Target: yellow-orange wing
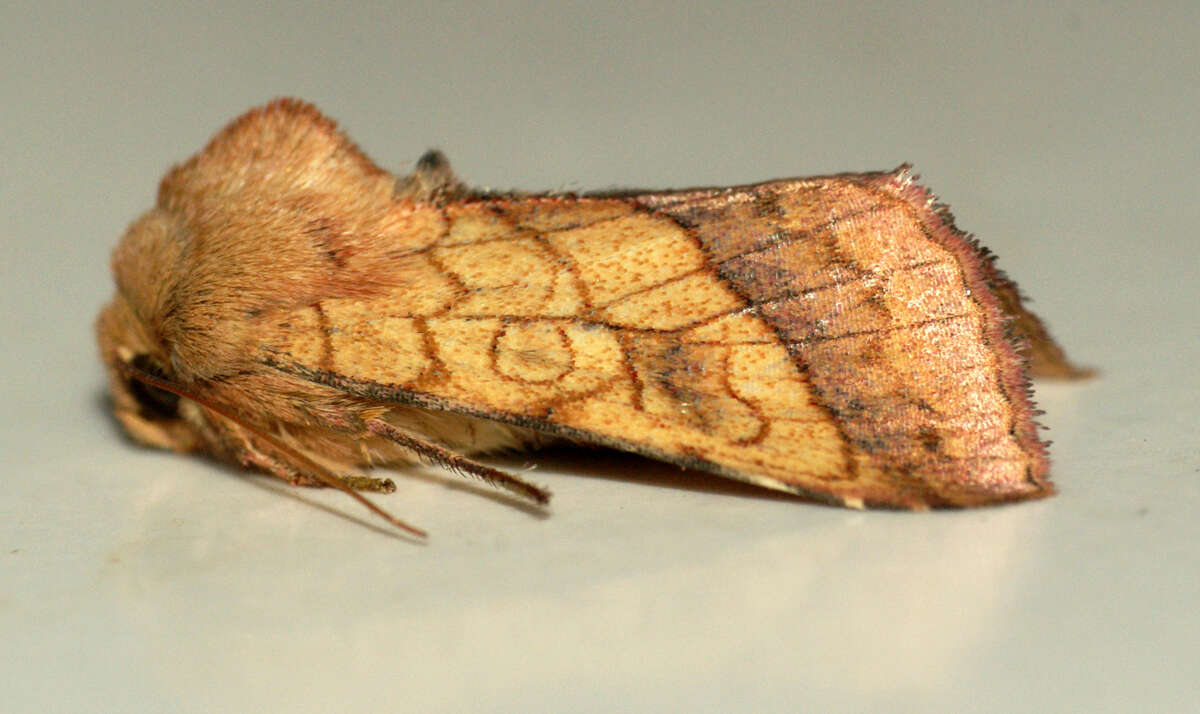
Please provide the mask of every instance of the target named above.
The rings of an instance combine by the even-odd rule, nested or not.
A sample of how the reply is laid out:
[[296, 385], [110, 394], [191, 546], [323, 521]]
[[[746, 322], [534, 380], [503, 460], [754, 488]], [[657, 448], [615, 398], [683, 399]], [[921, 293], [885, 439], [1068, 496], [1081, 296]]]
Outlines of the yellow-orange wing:
[[1044, 445], [1037, 437], [1022, 360], [1004, 329], [1007, 314], [1037, 320], [1006, 300], [1017, 292], [903, 170], [895, 172], [781, 181], [740, 188], [586, 197], [468, 198], [439, 205], [441, 235], [416, 247], [398, 247], [388, 266], [397, 284], [378, 297], [327, 299], [287, 316], [265, 357], [280, 369], [363, 397], [479, 416], [647, 455], [745, 481], [850, 505], [927, 506], [980, 504], [1050, 494]]

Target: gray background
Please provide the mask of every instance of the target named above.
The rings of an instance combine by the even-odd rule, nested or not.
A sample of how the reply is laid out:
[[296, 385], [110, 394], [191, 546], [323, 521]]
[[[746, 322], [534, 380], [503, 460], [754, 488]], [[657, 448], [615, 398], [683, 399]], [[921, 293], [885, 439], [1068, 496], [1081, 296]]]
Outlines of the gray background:
[[[0, 189], [4, 485], [0, 498], [0, 693], [5, 711], [420, 710], [1196, 711], [1200, 479], [1198, 350], [1200, 19], [1195, 3], [960, 3], [765, 5], [437, 4], [436, 10], [375, 5], [289, 7], [242, 2], [169, 9], [129, 3], [6, 5], [0, 12]], [[513, 469], [537, 461], [533, 477], [557, 492], [551, 517], [537, 519], [431, 470], [418, 470], [380, 503], [434, 534], [424, 548], [396, 540], [340, 494], [293, 490], [204, 461], [137, 449], [122, 438], [106, 410], [90, 323], [111, 292], [107, 255], [129, 221], [150, 205], [158, 177], [245, 108], [287, 93], [317, 102], [381, 164], [402, 171], [430, 145], [444, 149], [461, 175], [478, 186], [552, 189], [723, 184], [833, 171], [883, 169], [910, 160], [969, 229], [996, 251], [1074, 358], [1103, 372], [1091, 383], [1036, 386], [1053, 447], [1057, 499], [1011, 507], [934, 514], [862, 513], [796, 503], [624, 456], [551, 454], [502, 462]]]

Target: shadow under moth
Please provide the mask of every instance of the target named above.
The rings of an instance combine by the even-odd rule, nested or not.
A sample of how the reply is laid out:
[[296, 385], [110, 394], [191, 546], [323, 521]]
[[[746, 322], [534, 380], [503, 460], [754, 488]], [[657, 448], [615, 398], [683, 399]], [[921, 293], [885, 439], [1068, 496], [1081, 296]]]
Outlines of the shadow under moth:
[[614, 448], [835, 504], [915, 509], [980, 505], [1049, 495], [1047, 446], [1038, 438], [1026, 373], [1079, 376], [987, 252], [954, 227], [950, 213], [903, 167], [894, 171], [780, 180], [746, 186], [675, 191], [545, 195], [475, 191], [459, 182], [440, 153], [429, 152], [409, 176], [399, 178], [376, 166], [325, 117], [304, 102], [284, 98], [249, 112], [225, 127], [200, 153], [171, 169], [160, 183], [156, 205], [131, 225], [112, 255], [117, 294], [98, 317], [97, 331], [117, 419], [137, 442], [180, 451], [203, 451], [301, 486], [337, 486], [410, 533], [424, 533], [388, 515], [357, 492], [394, 490], [392, 481], [367, 475], [363, 467], [427, 461], [483, 480], [540, 504], [548, 492], [469, 456], [563, 440]]

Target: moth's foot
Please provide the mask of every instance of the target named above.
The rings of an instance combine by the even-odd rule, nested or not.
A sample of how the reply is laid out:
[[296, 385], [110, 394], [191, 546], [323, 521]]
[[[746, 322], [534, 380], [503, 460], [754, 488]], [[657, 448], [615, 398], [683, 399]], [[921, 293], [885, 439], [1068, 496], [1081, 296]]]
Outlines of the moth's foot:
[[[329, 483], [304, 469], [246, 445], [239, 459], [246, 466], [264, 471], [294, 486], [321, 488], [330, 487]], [[396, 485], [391, 479], [330, 472], [352, 490], [379, 493], [393, 493], [396, 489]]]
[[[350, 475], [333, 472], [336, 477], [350, 489], [357, 491], [380, 493], [393, 493], [396, 489], [396, 484], [390, 479], [384, 479], [360, 475]], [[297, 469], [289, 465], [280, 465], [283, 467], [270, 469], [271, 473], [281, 478], [294, 486], [317, 488], [328, 488], [330, 484], [316, 476]]]
[[393, 493], [396, 489], [396, 484], [390, 479], [384, 479], [366, 476], [341, 476], [342, 481], [352, 489], [359, 491], [363, 491], [379, 493]]

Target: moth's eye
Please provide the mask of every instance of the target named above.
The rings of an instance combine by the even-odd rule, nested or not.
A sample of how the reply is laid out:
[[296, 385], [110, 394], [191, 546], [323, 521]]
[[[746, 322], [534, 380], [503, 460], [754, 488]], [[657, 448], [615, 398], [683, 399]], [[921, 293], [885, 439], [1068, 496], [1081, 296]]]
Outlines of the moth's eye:
[[[155, 421], [173, 420], [179, 418], [178, 409], [179, 397], [172, 393], [145, 383], [134, 377], [128, 377], [127, 387], [138, 403], [140, 416], [145, 419]], [[154, 358], [147, 354], [142, 353], [133, 357], [129, 364], [133, 367], [165, 381], [170, 379]]]

